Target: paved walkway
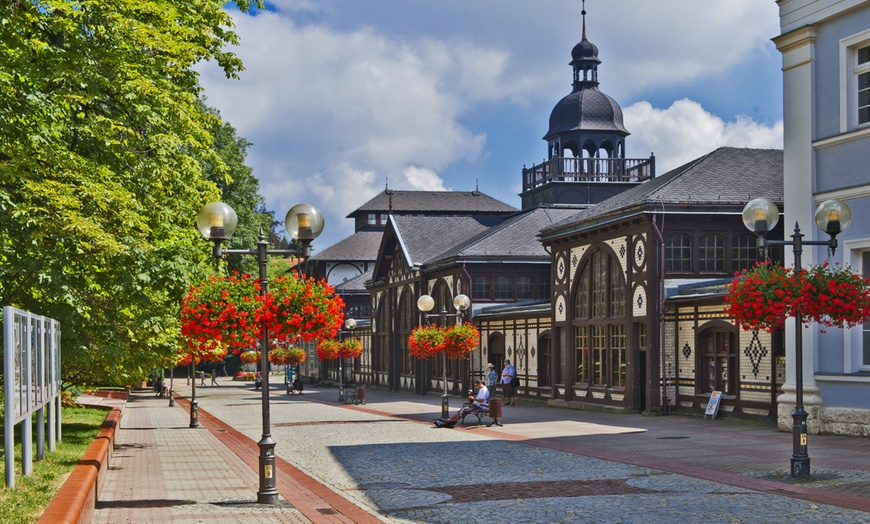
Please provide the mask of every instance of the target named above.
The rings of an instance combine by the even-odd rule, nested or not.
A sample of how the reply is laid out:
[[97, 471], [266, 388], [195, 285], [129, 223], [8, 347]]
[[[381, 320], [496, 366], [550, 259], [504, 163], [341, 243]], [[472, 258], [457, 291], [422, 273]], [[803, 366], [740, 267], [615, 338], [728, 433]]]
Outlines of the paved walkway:
[[[870, 507], [870, 439], [810, 435], [809, 448], [813, 471], [812, 481], [796, 483], [788, 476], [791, 434], [777, 432], [769, 424], [675, 416], [661, 417], [604, 414], [551, 408], [533, 402], [504, 407], [503, 428], [468, 425], [452, 429], [435, 429], [430, 422], [440, 414], [440, 398], [368, 390], [366, 405], [348, 406], [337, 402], [337, 389], [308, 387], [304, 395], [286, 396], [280, 383], [271, 391], [272, 435], [277, 443], [279, 504], [273, 507], [256, 504], [258, 441], [262, 433], [261, 394], [247, 385], [222, 378], [220, 387], [197, 387], [202, 429], [190, 429], [186, 400], [169, 409], [167, 401], [146, 393], [134, 394], [126, 406], [113, 462], [94, 519], [94, 523], [367, 522], [606, 522], [868, 522]], [[189, 388], [175, 382], [178, 394], [189, 395]]]

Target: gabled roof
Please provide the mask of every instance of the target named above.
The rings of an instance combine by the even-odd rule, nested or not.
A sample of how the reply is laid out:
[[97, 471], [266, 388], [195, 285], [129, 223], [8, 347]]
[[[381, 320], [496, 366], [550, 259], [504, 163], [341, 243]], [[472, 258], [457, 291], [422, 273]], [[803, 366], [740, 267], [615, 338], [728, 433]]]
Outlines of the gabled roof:
[[477, 257], [485, 258], [492, 257], [501, 259], [512, 258], [541, 258], [549, 261], [549, 255], [537, 238], [540, 230], [574, 215], [578, 212], [578, 207], [546, 207], [542, 206], [515, 214], [496, 225], [443, 254], [439, 259]]
[[365, 287], [365, 282], [371, 279], [373, 274], [373, 270], [368, 271], [347, 280], [335, 286], [335, 289], [338, 294], [368, 294], [369, 292]]
[[348, 219], [366, 213], [394, 213], [401, 214], [430, 213], [442, 215], [457, 213], [463, 213], [488, 214], [497, 213], [501, 214], [515, 212], [515, 208], [478, 191], [465, 192], [453, 191], [419, 191], [391, 190], [387, 189], [373, 198], [348, 215]]
[[742, 209], [749, 200], [759, 197], [766, 197], [778, 203], [783, 202], [783, 150], [723, 147], [675, 169], [662, 176], [625, 191], [561, 222], [541, 230], [541, 237], [545, 240], [568, 232], [586, 224], [593, 224], [635, 212], [649, 212], [667, 208], [671, 212], [703, 206], [709, 207]]
[[390, 221], [395, 229], [397, 239], [410, 267], [418, 267], [431, 260], [438, 259], [445, 252], [479, 234], [503, 220], [497, 217], [449, 216], [439, 216], [395, 215], [390, 217]]
[[372, 261], [376, 259], [383, 234], [383, 230], [361, 230], [352, 235], [325, 249], [312, 255], [309, 260], [322, 262], [335, 261], [357, 261], [361, 260]]

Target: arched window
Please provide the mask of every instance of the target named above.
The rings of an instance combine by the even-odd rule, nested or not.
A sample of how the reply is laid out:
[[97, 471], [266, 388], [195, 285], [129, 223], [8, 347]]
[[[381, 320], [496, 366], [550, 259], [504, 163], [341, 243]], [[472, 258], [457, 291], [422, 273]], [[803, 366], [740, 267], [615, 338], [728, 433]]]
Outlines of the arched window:
[[699, 270], [702, 272], [725, 272], [725, 239], [720, 235], [712, 234], [708, 234], [701, 237], [699, 243]]
[[665, 241], [665, 271], [687, 272], [692, 270], [691, 257], [691, 240], [689, 236], [682, 234], [670, 234]]
[[400, 365], [400, 373], [405, 374], [413, 374], [415, 359], [410, 353], [408, 346], [408, 339], [412, 330], [416, 325], [416, 321], [417, 315], [415, 302], [410, 292], [407, 288], [402, 294], [399, 305], [399, 314], [398, 318], [401, 323], [397, 341], [401, 358]]
[[627, 371], [625, 313], [625, 280], [621, 265], [616, 257], [604, 251], [599, 251], [592, 254], [587, 263], [582, 267], [575, 290], [573, 319], [576, 359], [576, 383], [601, 387], [624, 388]]
[[390, 321], [388, 300], [387, 293], [382, 293], [377, 307], [376, 318], [376, 331], [374, 336], [376, 343], [373, 353], [373, 370], [383, 372], [388, 371], [388, 363], [390, 332]]

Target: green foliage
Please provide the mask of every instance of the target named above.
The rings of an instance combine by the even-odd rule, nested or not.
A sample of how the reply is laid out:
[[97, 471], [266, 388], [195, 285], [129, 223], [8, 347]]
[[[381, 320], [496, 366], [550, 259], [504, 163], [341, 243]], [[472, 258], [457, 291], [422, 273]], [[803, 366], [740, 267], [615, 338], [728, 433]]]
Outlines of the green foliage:
[[[176, 350], [179, 337], [178, 304], [187, 287], [213, 270], [210, 250], [193, 226], [197, 211], [207, 202], [220, 198], [219, 176], [227, 187], [236, 171], [213, 134], [223, 126], [217, 114], [202, 105], [195, 64], [210, 59], [221, 66], [228, 77], [235, 77], [243, 67], [237, 56], [225, 50], [238, 42], [222, 0], [195, 0], [180, 3], [167, 0], [21, 0], [0, 5], [0, 165], [0, 302], [57, 319], [62, 323], [63, 375], [68, 382], [125, 384], [142, 377]], [[263, 2], [236, 1], [241, 10], [261, 7]], [[237, 139], [234, 147], [248, 147]]]
[[45, 461], [33, 461], [33, 475], [25, 477], [20, 475], [21, 453], [20, 434], [20, 424], [16, 425], [15, 450], [16, 475], [15, 489], [0, 489], [0, 514], [3, 522], [26, 524], [38, 522], [39, 517], [51, 501], [67, 475], [78, 462], [94, 439], [98, 431], [108, 414], [106, 410], [64, 407], [61, 414], [62, 426], [62, 439], [58, 443], [55, 451], [46, 451]]

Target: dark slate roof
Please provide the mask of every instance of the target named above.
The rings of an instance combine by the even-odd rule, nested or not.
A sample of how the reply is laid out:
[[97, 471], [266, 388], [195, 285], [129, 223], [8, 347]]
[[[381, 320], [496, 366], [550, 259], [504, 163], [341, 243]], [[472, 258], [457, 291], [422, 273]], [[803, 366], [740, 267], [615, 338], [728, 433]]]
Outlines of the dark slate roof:
[[373, 270], [368, 271], [363, 273], [345, 281], [335, 286], [336, 292], [342, 294], [370, 293], [365, 287], [365, 282], [371, 279], [373, 275]]
[[556, 134], [580, 131], [596, 131], [615, 132], [624, 136], [630, 135], [623, 123], [623, 114], [621, 109], [614, 99], [600, 91], [596, 86], [573, 92], [558, 102], [551, 113], [549, 121], [549, 130], [543, 139], [548, 140]]
[[376, 230], [361, 230], [350, 236], [323, 250], [312, 255], [310, 260], [315, 261], [356, 261], [361, 260], [372, 261], [376, 260], [383, 233], [382, 229]]
[[428, 213], [446, 214], [455, 213], [470, 213], [487, 214], [516, 212], [516, 208], [497, 200], [478, 191], [462, 192], [456, 191], [419, 191], [387, 190], [380, 193], [350, 214], [347, 218], [351, 218], [363, 213], [389, 213], [392, 205], [392, 212], [401, 214]]
[[534, 300], [532, 301], [515, 302], [484, 307], [474, 313], [475, 318], [497, 317], [497, 316], [521, 313], [530, 314], [538, 314], [550, 311], [552, 306], [550, 300]]
[[413, 267], [421, 265], [431, 260], [439, 259], [443, 253], [477, 235], [500, 222], [501, 218], [493, 218], [465, 216], [430, 216], [408, 215], [392, 215], [391, 219], [395, 226], [403, 250], [408, 258], [408, 264]]
[[751, 199], [765, 196], [778, 203], [783, 202], [783, 150], [722, 147], [652, 180], [625, 191], [542, 231], [542, 238], [553, 237], [581, 226], [590, 225], [636, 211], [654, 211], [664, 206], [672, 210], [695, 208], [701, 206], [732, 207], [739, 210]]
[[541, 258], [549, 260], [549, 255], [537, 238], [538, 233], [544, 228], [574, 215], [578, 212], [578, 207], [546, 207], [542, 206], [518, 213], [509, 217], [499, 224], [494, 226], [455, 248], [443, 254], [441, 258], [493, 257], [500, 258]]

